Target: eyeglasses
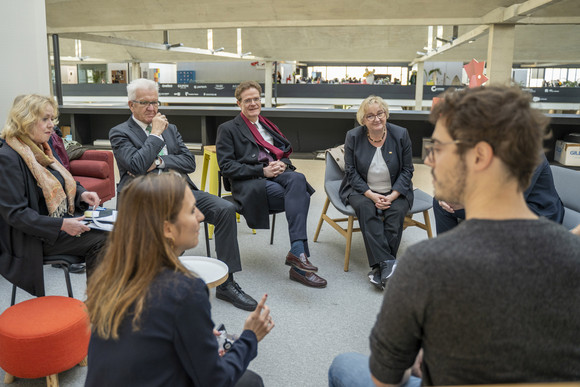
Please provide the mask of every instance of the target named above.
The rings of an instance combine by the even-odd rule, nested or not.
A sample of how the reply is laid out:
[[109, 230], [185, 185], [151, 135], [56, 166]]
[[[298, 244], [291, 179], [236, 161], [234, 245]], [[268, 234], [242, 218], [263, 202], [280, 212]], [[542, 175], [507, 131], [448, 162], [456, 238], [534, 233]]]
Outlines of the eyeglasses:
[[261, 98], [249, 98], [244, 100], [241, 102], [245, 105], [249, 105], [253, 103], [260, 104], [261, 102]]
[[377, 118], [380, 120], [384, 118], [386, 114], [386, 112], [385, 111], [381, 111], [376, 114], [377, 115], [372, 114], [368, 114], [363, 117], [368, 121], [373, 121]]
[[458, 144], [465, 143], [461, 140], [455, 140], [447, 142], [440, 142], [436, 140], [432, 139], [425, 140], [424, 148], [426, 152], [425, 158], [424, 160], [430, 163], [434, 163], [436, 154], [441, 150], [441, 147], [452, 144]]
[[145, 107], [151, 106], [156, 107], [160, 106], [160, 101], [142, 101], [132, 100], [131, 102], [138, 104]]

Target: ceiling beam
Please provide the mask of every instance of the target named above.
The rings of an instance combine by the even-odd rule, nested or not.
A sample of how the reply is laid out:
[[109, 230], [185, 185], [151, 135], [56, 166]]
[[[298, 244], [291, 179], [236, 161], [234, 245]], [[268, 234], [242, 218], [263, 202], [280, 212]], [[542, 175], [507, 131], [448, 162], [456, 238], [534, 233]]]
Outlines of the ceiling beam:
[[463, 44], [467, 43], [472, 40], [487, 32], [490, 26], [488, 25], [481, 25], [470, 31], [460, 36], [456, 39], [450, 42], [445, 44], [433, 51], [413, 60], [408, 66], [412, 66], [417, 63], [426, 61], [433, 57], [451, 49], [459, 46]]
[[444, 52], [468, 42], [486, 32], [491, 24], [515, 23], [524, 17], [528, 17], [534, 12], [546, 7], [557, 3], [564, 0], [529, 0], [523, 3], [513, 5], [509, 7], [499, 7], [491, 11], [482, 17], [484, 24], [479, 26], [472, 30], [462, 35], [449, 43], [445, 44], [433, 51], [413, 60], [409, 65], [411, 66], [417, 63], [426, 61], [431, 58]]
[[228, 58], [240, 60], [264, 60], [262, 58], [251, 55], [243, 55], [223, 51], [217, 52], [213, 50], [180, 46], [181, 47], [171, 47], [165, 44], [139, 41], [108, 36], [80, 33], [63, 33], [58, 36], [65, 39], [75, 39], [100, 43], [142, 48], [165, 51], [186, 53], [198, 55], [203, 55]]
[[364, 26], [415, 26], [438, 25], [475, 25], [483, 23], [480, 18], [394, 18], [392, 19], [344, 19], [322, 20], [269, 20], [214, 22], [210, 21], [205, 22], [183, 23], [151, 24], [143, 24], [84, 26], [52, 27], [47, 24], [47, 29], [48, 33], [53, 34], [81, 32], [89, 33], [141, 31], [164, 30], [214, 29], [241, 28], [277, 28], [300, 27], [341, 27]]

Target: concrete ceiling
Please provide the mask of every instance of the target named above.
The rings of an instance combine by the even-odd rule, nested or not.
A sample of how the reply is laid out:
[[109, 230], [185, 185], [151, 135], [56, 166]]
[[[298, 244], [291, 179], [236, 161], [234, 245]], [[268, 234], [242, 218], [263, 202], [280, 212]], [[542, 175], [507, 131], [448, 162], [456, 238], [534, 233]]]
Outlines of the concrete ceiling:
[[[252, 52], [245, 60], [259, 59], [333, 63], [409, 63], [420, 58], [416, 51], [426, 51], [423, 47], [428, 45], [428, 26], [443, 26], [443, 39], [451, 40], [454, 25], [458, 26], [458, 39], [442, 47], [444, 52], [424, 58], [433, 61], [452, 61], [487, 60], [488, 26], [492, 23], [516, 23], [514, 64], [580, 64], [580, 0], [362, 0], [354, 2], [350, 0], [146, 0], [123, 2], [116, 0], [46, 0], [48, 34], [59, 33], [61, 56], [75, 57], [74, 38], [82, 40], [82, 55], [87, 62], [100, 59], [109, 62], [159, 62], [241, 60], [238, 54]], [[225, 51], [213, 54], [208, 49], [208, 28], [213, 30], [213, 49], [223, 47]], [[182, 43], [184, 47], [166, 50], [163, 31], [167, 31], [168, 44]], [[237, 50], [237, 28], [241, 28], [242, 50]]]

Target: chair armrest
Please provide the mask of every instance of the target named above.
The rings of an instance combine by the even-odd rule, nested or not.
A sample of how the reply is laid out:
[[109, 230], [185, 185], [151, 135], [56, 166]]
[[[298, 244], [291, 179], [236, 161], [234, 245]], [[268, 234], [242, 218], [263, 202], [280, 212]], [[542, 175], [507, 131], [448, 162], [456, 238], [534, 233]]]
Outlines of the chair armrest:
[[72, 160], [70, 163], [70, 168], [72, 176], [77, 176], [92, 177], [102, 179], [107, 179], [110, 175], [109, 166], [106, 162], [102, 161], [94, 160], [83, 160], [79, 159], [77, 160]]

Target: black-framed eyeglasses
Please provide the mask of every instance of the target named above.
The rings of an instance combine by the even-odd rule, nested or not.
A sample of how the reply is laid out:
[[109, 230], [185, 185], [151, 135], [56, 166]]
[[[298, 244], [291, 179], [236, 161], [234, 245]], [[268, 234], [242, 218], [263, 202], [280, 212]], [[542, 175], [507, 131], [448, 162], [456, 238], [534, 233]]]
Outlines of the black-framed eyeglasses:
[[142, 101], [132, 100], [131, 102], [138, 104], [144, 107], [146, 107], [151, 106], [156, 107], [160, 106], [160, 101]]
[[253, 103], [260, 104], [261, 102], [261, 98], [249, 98], [244, 100], [241, 102], [245, 105], [249, 105]]
[[425, 158], [424, 160], [434, 164], [436, 158], [436, 154], [441, 150], [441, 147], [448, 145], [465, 143], [461, 140], [454, 140], [447, 142], [441, 142], [437, 140], [431, 139], [427, 139], [424, 144], [425, 154]]
[[364, 118], [368, 121], [373, 121], [377, 118], [380, 120], [384, 118], [386, 114], [386, 112], [385, 111], [381, 111], [376, 114], [377, 115], [371, 114], [366, 114]]

